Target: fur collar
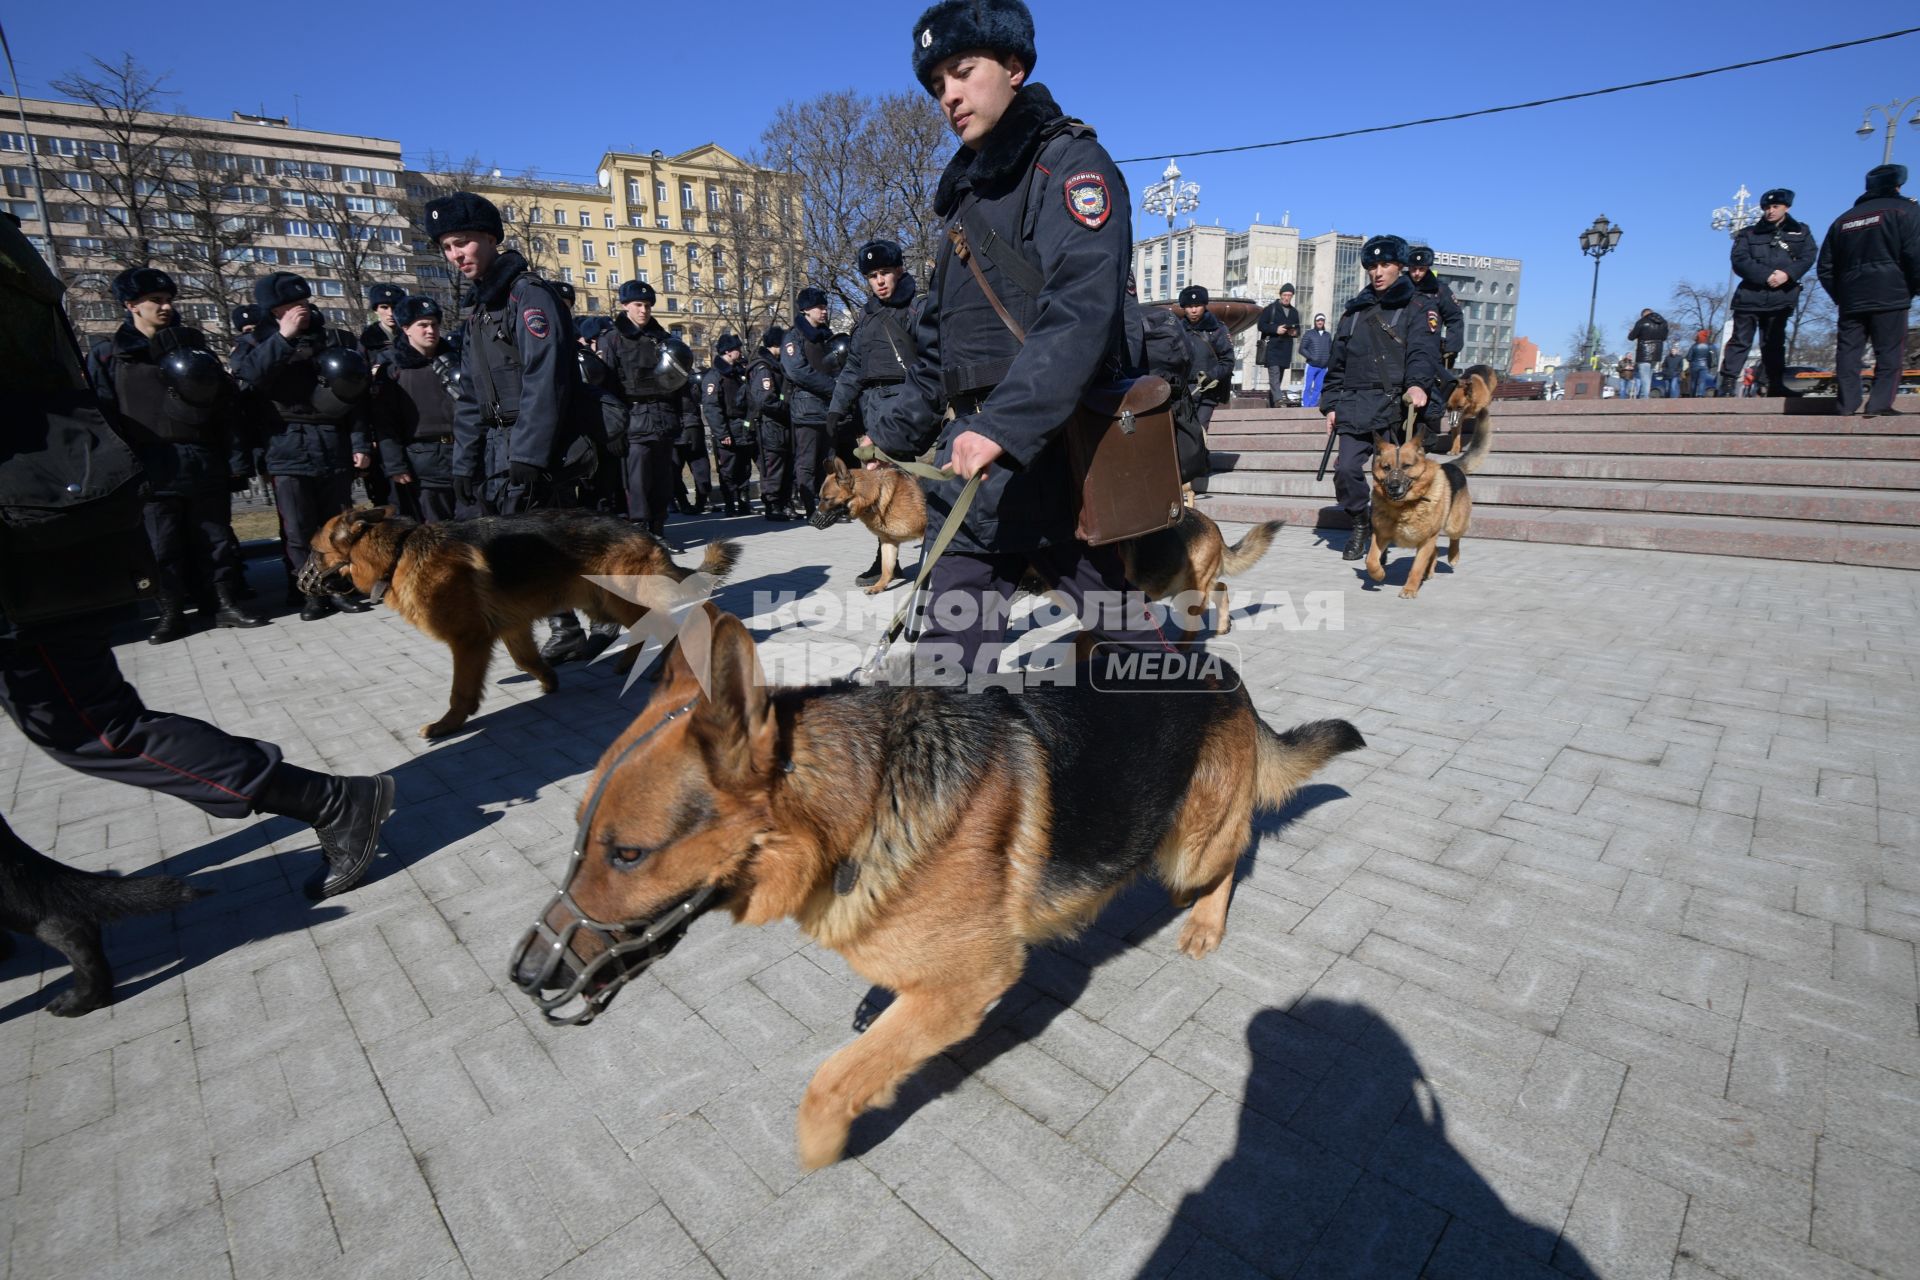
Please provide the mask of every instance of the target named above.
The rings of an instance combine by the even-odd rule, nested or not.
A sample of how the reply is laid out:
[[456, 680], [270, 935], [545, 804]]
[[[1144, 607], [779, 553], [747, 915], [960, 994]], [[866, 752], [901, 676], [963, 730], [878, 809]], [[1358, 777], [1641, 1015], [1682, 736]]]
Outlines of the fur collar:
[[915, 280], [911, 273], [903, 273], [891, 297], [884, 301], [870, 294], [864, 307], [865, 314], [872, 315], [887, 309], [903, 309], [909, 305], [915, 294], [917, 287]]
[[447, 354], [446, 343], [442, 342], [440, 351], [434, 356], [424, 355], [411, 346], [404, 332], [396, 337], [387, 350], [391, 362], [400, 368], [413, 369], [427, 366], [440, 354]]
[[803, 314], [795, 317], [794, 325], [787, 331], [789, 336], [798, 336], [804, 343], [815, 343], [826, 341], [832, 337], [830, 329], [825, 326], [814, 326]]
[[496, 309], [505, 305], [513, 280], [529, 268], [524, 258], [517, 250], [505, 250], [498, 254], [492, 266], [474, 286], [474, 296], [479, 303], [489, 309]]
[[1370, 285], [1360, 291], [1346, 306], [1346, 312], [1354, 312], [1375, 306], [1390, 309], [1404, 308], [1411, 300], [1415, 291], [1410, 275], [1403, 274], [1384, 294], [1378, 294]]
[[983, 196], [1003, 194], [1023, 175], [1043, 142], [1067, 119], [1043, 84], [1034, 83], [1024, 86], [978, 151], [964, 146], [957, 151], [942, 174], [935, 196], [935, 210], [942, 218], [950, 215], [956, 205], [963, 185]]
[[635, 325], [624, 313], [614, 318], [613, 327], [622, 337], [632, 340], [645, 337], [664, 342], [670, 336], [656, 318], [650, 317], [645, 327]]

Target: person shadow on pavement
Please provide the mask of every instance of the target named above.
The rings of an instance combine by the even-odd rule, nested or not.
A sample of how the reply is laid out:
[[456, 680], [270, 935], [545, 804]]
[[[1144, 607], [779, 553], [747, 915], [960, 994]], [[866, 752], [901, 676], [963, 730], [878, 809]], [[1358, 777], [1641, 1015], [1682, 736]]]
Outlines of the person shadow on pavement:
[[[1412, 1049], [1378, 1013], [1359, 1003], [1308, 997], [1288, 1011], [1266, 1008], [1252, 1018], [1246, 1034], [1253, 1065], [1243, 1096], [1233, 1150], [1201, 1187], [1181, 1197], [1172, 1222], [1136, 1278], [1252, 1275], [1393, 1278], [1423, 1276], [1601, 1280], [1574, 1244], [1511, 1210], [1499, 1192], [1449, 1140], [1446, 1107], [1428, 1084]], [[1214, 1157], [1177, 1134], [1136, 1180], [1145, 1193]]]

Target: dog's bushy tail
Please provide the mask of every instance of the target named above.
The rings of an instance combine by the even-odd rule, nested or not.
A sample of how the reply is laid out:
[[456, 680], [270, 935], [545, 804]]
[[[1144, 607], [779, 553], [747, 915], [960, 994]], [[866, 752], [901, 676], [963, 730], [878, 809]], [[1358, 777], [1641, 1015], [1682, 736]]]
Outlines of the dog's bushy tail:
[[1239, 542], [1227, 548], [1222, 561], [1222, 570], [1224, 574], [1237, 575], [1243, 573], [1259, 562], [1267, 552], [1274, 537], [1285, 525], [1285, 520], [1272, 520], [1256, 526], [1248, 531]]
[[1366, 746], [1359, 731], [1348, 721], [1333, 719], [1305, 723], [1278, 733], [1257, 716], [1256, 805], [1263, 809], [1281, 809], [1301, 785], [1334, 756]]
[[736, 564], [740, 553], [739, 543], [728, 540], [717, 540], [707, 546], [700, 568], [701, 572], [723, 582]]
[[1479, 467], [1489, 453], [1491, 446], [1491, 434], [1490, 409], [1484, 407], [1473, 417], [1473, 437], [1468, 449], [1455, 462], [1463, 473], [1471, 474]]
[[170, 910], [204, 896], [202, 891], [173, 876], [152, 875], [126, 877], [89, 873], [59, 862], [29, 847], [8, 830], [0, 841], [0, 893], [18, 913], [32, 917], [70, 917], [98, 922]]

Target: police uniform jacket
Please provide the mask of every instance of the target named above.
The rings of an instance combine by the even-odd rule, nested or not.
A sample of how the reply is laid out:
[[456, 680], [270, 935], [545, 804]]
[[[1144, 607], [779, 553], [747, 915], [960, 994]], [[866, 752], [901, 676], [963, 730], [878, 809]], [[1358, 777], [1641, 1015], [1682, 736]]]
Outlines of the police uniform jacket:
[[746, 391], [748, 413], [757, 429], [772, 436], [778, 442], [781, 429], [788, 425], [788, 412], [784, 397], [785, 380], [779, 355], [761, 350], [747, 366]]
[[1902, 195], [1862, 196], [1853, 207], [1834, 221], [1818, 254], [1818, 279], [1843, 314], [1907, 309], [1915, 296], [1920, 294], [1920, 205]]
[[360, 345], [370, 364], [382, 359], [386, 349], [396, 344], [399, 338], [398, 331], [390, 332], [380, 323], [376, 321], [367, 325], [361, 332]]
[[[1301, 331], [1301, 318], [1297, 307], [1276, 300], [1262, 309], [1257, 322], [1258, 332], [1266, 339], [1265, 352], [1265, 364], [1272, 366], [1290, 365], [1294, 344]], [[1292, 329], [1294, 333], [1282, 334], [1282, 329]]]
[[457, 383], [448, 364], [458, 358], [443, 348], [440, 359], [426, 356], [414, 349], [403, 334], [386, 350], [369, 409], [384, 469], [389, 476], [411, 474], [418, 485], [449, 489], [453, 483], [453, 444], [455, 429]]
[[[964, 431], [978, 432], [1006, 451], [988, 470], [953, 548], [977, 553], [1028, 550], [1073, 539], [1075, 512], [1062, 435], [1083, 394], [1098, 381], [1116, 376], [1125, 359], [1124, 314], [1131, 249], [1129, 196], [1117, 168], [1090, 128], [1065, 116], [1042, 84], [1028, 84], [978, 149], [960, 148], [936, 188], [935, 211], [950, 224], [964, 225], [977, 261], [1001, 300], [1026, 330], [1024, 345], [1001, 322], [969, 269], [944, 248], [916, 332], [916, 352], [904, 388], [866, 428], [876, 444], [895, 457], [914, 458], [933, 445], [940, 465], [951, 461], [953, 441]], [[930, 518], [938, 527], [962, 487], [957, 479], [929, 487]], [[943, 420], [950, 401], [957, 416]]]
[[701, 380], [701, 416], [707, 431], [716, 446], [736, 449], [749, 447], [753, 442], [743, 428], [748, 417], [747, 388], [748, 371], [744, 364], [717, 363], [706, 371]]
[[234, 375], [258, 394], [250, 401], [251, 427], [264, 441], [264, 469], [273, 476], [319, 477], [352, 472], [352, 454], [369, 452], [364, 403], [345, 405], [320, 384], [315, 361], [328, 348], [358, 351], [357, 341], [347, 331], [314, 323], [290, 340], [275, 326], [256, 329], [253, 343], [235, 349], [232, 365]]
[[150, 340], [129, 320], [112, 337], [95, 342], [88, 359], [88, 375], [106, 418], [137, 453], [153, 494], [186, 496], [209, 492], [224, 492], [231, 473], [252, 474], [247, 452], [234, 448], [234, 395], [229, 394], [219, 404], [204, 408], [188, 404], [168, 388], [159, 361], [175, 350], [208, 350], [203, 333], [176, 323]]
[[1416, 290], [1429, 300], [1428, 305], [1436, 309], [1442, 332], [1442, 350], [1444, 354], [1458, 356], [1464, 345], [1464, 314], [1449, 285], [1429, 268], [1426, 279], [1415, 283]]
[[[1772, 312], [1792, 309], [1801, 291], [1800, 279], [1815, 265], [1817, 249], [1812, 229], [1787, 215], [1778, 225], [1763, 220], [1738, 232], [1733, 238], [1730, 263], [1739, 282], [1733, 298], [1733, 310], [1745, 312]], [[1775, 269], [1786, 272], [1788, 280], [1776, 288], [1766, 282]]]
[[1368, 436], [1404, 425], [1403, 392], [1416, 384], [1435, 397], [1442, 368], [1439, 312], [1432, 299], [1416, 291], [1410, 278], [1404, 275], [1383, 294], [1377, 294], [1370, 285], [1347, 304], [1336, 329], [1332, 358], [1324, 383], [1320, 409], [1335, 414], [1335, 429], [1342, 435]]
[[889, 300], [870, 296], [852, 332], [847, 362], [836, 379], [828, 414], [829, 422], [847, 417], [858, 400], [863, 421], [877, 417], [884, 402], [898, 395], [914, 353], [914, 330], [925, 303], [912, 274], [902, 274]]
[[[476, 285], [461, 328], [462, 392], [457, 408], [453, 474], [469, 477], [505, 475], [512, 462], [550, 471], [564, 446], [569, 399], [579, 379], [570, 315], [551, 285], [531, 273], [522, 255], [510, 249], [499, 254], [489, 271]], [[486, 428], [490, 425], [511, 427], [488, 442]]]
[[692, 381], [670, 389], [659, 384], [654, 371], [670, 334], [653, 318], [642, 328], [624, 315], [620, 315], [597, 342], [596, 351], [609, 368], [620, 403], [614, 408], [618, 418], [608, 422], [609, 434], [623, 431], [630, 442], [676, 442], [690, 424], [697, 430], [699, 419]]
[[781, 354], [781, 366], [786, 379], [790, 422], [806, 424], [824, 424], [835, 390], [835, 379], [818, 366], [832, 335], [828, 328], [815, 326], [799, 315], [787, 332]]
[[1209, 311], [1204, 313], [1198, 322], [1187, 321], [1184, 315], [1179, 316], [1183, 332], [1193, 353], [1191, 364], [1195, 384], [1211, 379], [1214, 383], [1201, 398], [1205, 402], [1224, 403], [1229, 399], [1234, 360], [1233, 343], [1228, 327]]

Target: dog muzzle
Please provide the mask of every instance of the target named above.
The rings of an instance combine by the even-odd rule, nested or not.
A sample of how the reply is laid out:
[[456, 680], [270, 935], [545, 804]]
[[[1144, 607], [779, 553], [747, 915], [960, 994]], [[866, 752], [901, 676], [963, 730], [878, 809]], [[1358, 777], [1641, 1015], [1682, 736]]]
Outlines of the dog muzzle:
[[346, 565], [322, 566], [317, 556], [310, 554], [307, 561], [296, 578], [296, 586], [301, 593], [309, 597], [316, 597], [347, 592], [354, 588]]
[[623, 749], [601, 777], [583, 811], [567, 873], [560, 889], [516, 946], [511, 958], [510, 979], [537, 1005], [548, 1022], [555, 1025], [585, 1025], [601, 1014], [619, 990], [676, 946], [691, 922], [717, 902], [718, 886], [703, 886], [652, 919], [636, 924], [618, 924], [596, 920], [583, 911], [573, 896], [573, 885], [585, 861], [594, 816], [610, 782], [630, 754], [695, 705], [697, 698], [681, 705]]
[[808, 522], [813, 527], [820, 530], [827, 529], [836, 523], [845, 510], [843, 506], [830, 506], [823, 504], [818, 506]]

